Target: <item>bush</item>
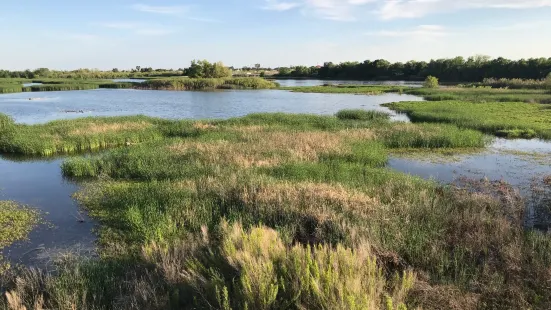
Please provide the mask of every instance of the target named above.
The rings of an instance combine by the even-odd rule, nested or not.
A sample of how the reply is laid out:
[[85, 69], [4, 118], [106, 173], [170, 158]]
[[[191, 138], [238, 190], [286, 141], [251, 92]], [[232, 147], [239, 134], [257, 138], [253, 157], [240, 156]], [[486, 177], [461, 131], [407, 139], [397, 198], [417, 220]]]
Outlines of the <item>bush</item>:
[[545, 82], [546, 88], [547, 88], [551, 89], [551, 71], [547, 76], [545, 80]]
[[425, 80], [424, 84], [422, 85], [426, 88], [438, 88], [439, 84], [439, 82], [438, 78], [432, 76], [428, 76]]

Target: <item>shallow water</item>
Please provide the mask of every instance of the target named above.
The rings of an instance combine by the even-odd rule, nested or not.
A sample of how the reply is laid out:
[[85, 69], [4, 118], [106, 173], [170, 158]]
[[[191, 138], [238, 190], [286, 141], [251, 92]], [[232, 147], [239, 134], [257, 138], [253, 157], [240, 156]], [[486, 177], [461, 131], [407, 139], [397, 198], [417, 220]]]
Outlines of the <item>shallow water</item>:
[[443, 183], [450, 183], [461, 177], [477, 179], [502, 180], [518, 188], [523, 195], [528, 195], [534, 182], [541, 181], [544, 176], [551, 175], [551, 143], [539, 140], [509, 140], [497, 138], [489, 147], [479, 153], [448, 156], [439, 155], [418, 157], [414, 156], [396, 156], [390, 159], [388, 166], [397, 170], [428, 179], [433, 179]]
[[40, 210], [44, 223], [30, 233], [28, 241], [19, 242], [4, 250], [4, 256], [14, 263], [22, 263], [28, 265], [43, 265], [58, 254], [65, 252], [85, 251], [89, 252], [93, 251], [95, 238], [92, 229], [94, 224], [70, 196], [77, 190], [77, 184], [66, 180], [62, 176], [60, 168], [61, 159], [47, 160], [31, 160], [9, 159], [5, 157], [0, 157], [0, 200], [12, 200], [36, 209]]
[[383, 103], [399, 101], [419, 101], [423, 98], [411, 95], [389, 94], [375, 96], [339, 94], [309, 94], [275, 90], [237, 90], [205, 92], [131, 90], [126, 89], [120, 90], [100, 89], [94, 90], [51, 92], [37, 92], [32, 94], [38, 100], [29, 100], [29, 95], [24, 93], [0, 95], [0, 113], [10, 114], [18, 123], [37, 124], [59, 119], [69, 119], [90, 116], [115, 116], [140, 114], [171, 119], [186, 119], [223, 118], [236, 117], [259, 112], [272, 112], [333, 114], [342, 109], [365, 109], [385, 111], [394, 115], [396, 120], [407, 120], [407, 118], [379, 105]]

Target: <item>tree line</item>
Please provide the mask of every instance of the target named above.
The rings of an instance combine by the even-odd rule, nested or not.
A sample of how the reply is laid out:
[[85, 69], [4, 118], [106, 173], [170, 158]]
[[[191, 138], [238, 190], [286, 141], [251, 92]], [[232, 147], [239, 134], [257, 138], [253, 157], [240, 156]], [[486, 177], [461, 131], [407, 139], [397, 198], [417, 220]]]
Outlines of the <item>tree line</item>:
[[[535, 58], [515, 60], [511, 60], [500, 57], [493, 59], [487, 56], [479, 56], [466, 58], [460, 57], [432, 60], [428, 62], [420, 61], [397, 62], [393, 63], [383, 59], [360, 62], [345, 62], [338, 64], [327, 62], [322, 66], [297, 66], [277, 68], [279, 77], [295, 77], [329, 79], [382, 80], [406, 80], [419, 81], [431, 76], [437, 77], [440, 81], [451, 82], [480, 82], [487, 78], [502, 79], [524, 79], [539, 80], [543, 79], [551, 73], [551, 58]], [[82, 69], [70, 71], [57, 71], [46, 68], [40, 68], [35, 70], [15, 71], [0, 70], [0, 78], [25, 78], [29, 79], [38, 78], [104, 78], [154, 76], [171, 76], [208, 77], [217, 78], [230, 76], [235, 68], [224, 66], [222, 62], [212, 63], [205, 60], [194, 60], [188, 68], [175, 70], [171, 69], [156, 69], [138, 66], [129, 70], [120, 70], [116, 68], [109, 71]], [[260, 64], [256, 64], [254, 69], [270, 71], [270, 68], [261, 68]], [[251, 67], [245, 67], [241, 70], [251, 70]]]
[[545, 78], [551, 71], [551, 58], [535, 58], [515, 60], [506, 59], [501, 57], [493, 59], [487, 56], [474, 56], [466, 59], [462, 57], [432, 60], [428, 62], [422, 61], [409, 61], [405, 63], [399, 62], [392, 63], [383, 59], [371, 61], [367, 60], [363, 62], [345, 62], [338, 64], [327, 62], [322, 66], [299, 66], [280, 68], [278, 76], [285, 77], [305, 77], [327, 79], [387, 80], [423, 80], [429, 76], [438, 77], [441, 81], [456, 82], [480, 82], [486, 78], [529, 79], [539, 80]]

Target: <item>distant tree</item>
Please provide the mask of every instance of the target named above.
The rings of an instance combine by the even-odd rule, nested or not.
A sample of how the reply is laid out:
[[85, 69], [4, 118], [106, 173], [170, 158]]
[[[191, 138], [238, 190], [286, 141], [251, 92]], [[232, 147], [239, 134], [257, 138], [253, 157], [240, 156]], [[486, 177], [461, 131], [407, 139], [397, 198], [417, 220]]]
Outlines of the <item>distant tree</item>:
[[280, 67], [278, 70], [278, 75], [283, 76], [287, 76], [291, 74], [291, 69], [286, 67]]
[[255, 64], [255, 67], [257, 70], [260, 69], [261, 65], [259, 64]]
[[113, 67], [112, 72], [117, 73], [119, 72], [119, 69], [118, 68], [114, 68]]
[[428, 76], [425, 80], [423, 86], [427, 88], [437, 88], [439, 87], [439, 83], [438, 78], [432, 76]]
[[135, 67], [137, 72], [140, 72], [141, 66], [137, 66]]
[[265, 77], [266, 74], [265, 71], [261, 71], [259, 75], [261, 77]]
[[47, 68], [39, 68], [33, 71], [34, 78], [35, 77], [43, 77], [41, 78], [49, 77], [50, 75], [50, 70]]
[[198, 61], [200, 60], [193, 60], [190, 66], [187, 70], [187, 75], [192, 78], [221, 78], [230, 77], [232, 74], [231, 70], [227, 66], [226, 68], [222, 62], [211, 63], [206, 60]]

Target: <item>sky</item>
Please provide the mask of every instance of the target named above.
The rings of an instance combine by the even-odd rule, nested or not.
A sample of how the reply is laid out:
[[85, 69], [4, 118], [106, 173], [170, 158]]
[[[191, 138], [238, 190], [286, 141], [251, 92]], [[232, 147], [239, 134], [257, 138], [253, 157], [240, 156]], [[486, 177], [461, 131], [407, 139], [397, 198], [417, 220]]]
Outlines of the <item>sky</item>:
[[239, 67], [260, 64], [264, 67], [299, 65], [321, 65], [327, 61], [337, 62], [385, 59], [392, 61], [425, 60], [463, 56], [484, 55], [514, 59], [537, 57], [551, 57], [551, 0], [155, 0], [49, 0], [2, 0], [0, 11], [0, 69], [33, 69], [41, 67], [56, 69], [96, 68], [101, 69], [127, 69], [135, 67], [176, 68], [187, 67], [192, 59], [205, 59]]

